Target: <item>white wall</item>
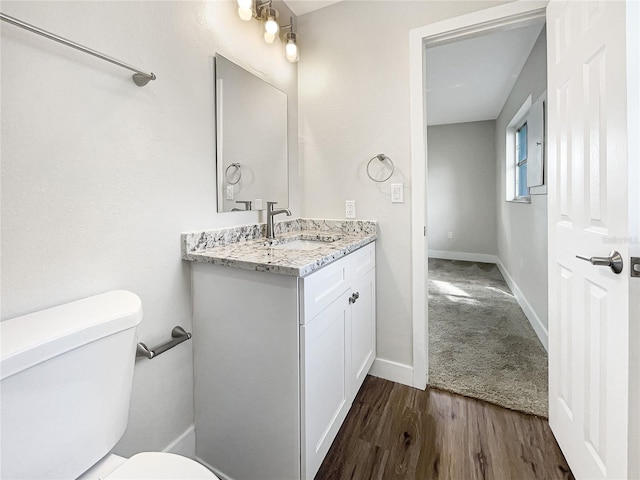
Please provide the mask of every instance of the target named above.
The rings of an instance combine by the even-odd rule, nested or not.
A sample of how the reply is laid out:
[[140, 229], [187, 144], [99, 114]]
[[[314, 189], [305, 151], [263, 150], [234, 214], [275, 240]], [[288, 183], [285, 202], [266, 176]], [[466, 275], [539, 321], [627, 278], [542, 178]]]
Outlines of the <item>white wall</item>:
[[[410, 29], [492, 6], [503, 2], [457, 1], [428, 2], [378, 1], [373, 2], [345, 1], [302, 16], [299, 21], [301, 59], [299, 63], [300, 141], [301, 172], [304, 179], [302, 197], [303, 215], [313, 217], [344, 218], [344, 200], [357, 200], [357, 218], [379, 220], [379, 238], [377, 245], [377, 354], [380, 359], [405, 365], [412, 365], [412, 319], [411, 314], [410, 195], [412, 184], [410, 162], [409, 35]], [[367, 176], [365, 168], [369, 159], [379, 153], [385, 153], [395, 162], [395, 172], [391, 179], [382, 184], [373, 183]], [[404, 204], [392, 204], [390, 200], [390, 183], [405, 183]]]
[[[496, 207], [496, 141], [495, 120], [431, 126], [427, 130], [428, 144], [427, 230], [429, 241], [429, 256], [440, 257], [460, 253], [469, 254], [479, 260], [487, 256], [495, 256], [497, 252]], [[448, 232], [453, 233], [453, 239], [448, 239]]]
[[497, 197], [498, 213], [498, 256], [503, 268], [507, 275], [520, 291], [526, 304], [522, 307], [534, 326], [542, 327], [546, 335], [548, 314], [547, 241], [547, 195], [531, 195], [531, 204], [509, 202], [505, 202], [505, 149], [505, 129], [530, 94], [534, 103], [546, 89], [546, 29], [543, 29], [529, 57], [496, 122], [496, 132], [498, 187]]
[[[297, 159], [297, 66], [285, 61], [282, 45], [265, 45], [258, 22], [243, 23], [235, 14], [235, 2], [4, 2], [1, 11], [155, 73], [159, 78], [142, 89], [133, 84], [128, 71], [3, 23], [1, 48], [2, 98], [2, 218], [2, 315], [4, 319], [112, 289], [128, 289], [141, 296], [145, 313], [138, 337], [151, 347], [168, 339], [173, 326], [179, 324], [191, 331], [190, 266], [180, 259], [180, 233], [188, 230], [254, 222], [258, 213], [217, 214], [215, 205], [213, 56], [216, 51], [266, 77], [289, 95], [290, 117], [289, 137], [293, 188], [290, 208], [299, 215]], [[137, 361], [129, 426], [117, 450], [121, 454], [164, 448], [193, 422], [193, 373], [190, 341], [151, 361]], [[277, 5], [287, 19], [289, 14], [282, 5]]]

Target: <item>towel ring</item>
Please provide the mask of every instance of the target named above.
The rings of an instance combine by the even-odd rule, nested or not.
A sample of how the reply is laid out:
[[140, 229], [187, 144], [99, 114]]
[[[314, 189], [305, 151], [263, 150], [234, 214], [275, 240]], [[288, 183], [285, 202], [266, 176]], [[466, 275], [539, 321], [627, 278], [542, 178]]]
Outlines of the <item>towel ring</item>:
[[[225, 173], [225, 178], [228, 184], [233, 185], [237, 184], [240, 181], [241, 177], [241, 168], [239, 163], [232, 163], [226, 168]], [[236, 169], [231, 172], [233, 174], [237, 173], [237, 180], [233, 181], [232, 182], [229, 178], [230, 173], [229, 171], [232, 167]]]
[[[372, 181], [379, 183], [384, 182], [390, 178], [393, 175], [395, 167], [391, 159], [384, 154], [378, 154], [369, 160], [367, 167], [367, 174]], [[372, 175], [371, 170], [371, 165], [374, 160], [378, 160], [380, 163], [377, 165], [382, 165], [379, 169], [378, 175]], [[385, 170], [390, 170], [388, 174], [382, 179], [380, 173], [384, 173]], [[375, 166], [378, 163], [374, 163]]]

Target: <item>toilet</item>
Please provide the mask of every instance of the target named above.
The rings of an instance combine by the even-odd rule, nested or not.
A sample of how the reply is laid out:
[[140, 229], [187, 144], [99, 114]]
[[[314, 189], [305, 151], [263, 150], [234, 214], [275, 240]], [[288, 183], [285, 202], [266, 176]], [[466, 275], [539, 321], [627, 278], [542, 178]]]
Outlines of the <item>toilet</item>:
[[136, 330], [142, 318], [142, 308], [140, 298], [129, 291], [113, 291], [8, 320], [0, 323], [0, 395], [0, 438], [1, 442], [0, 479], [129, 479], [218, 479], [212, 472], [194, 460], [175, 454], [156, 452], [139, 453], [128, 459], [109, 453], [124, 433], [127, 424], [136, 348]]

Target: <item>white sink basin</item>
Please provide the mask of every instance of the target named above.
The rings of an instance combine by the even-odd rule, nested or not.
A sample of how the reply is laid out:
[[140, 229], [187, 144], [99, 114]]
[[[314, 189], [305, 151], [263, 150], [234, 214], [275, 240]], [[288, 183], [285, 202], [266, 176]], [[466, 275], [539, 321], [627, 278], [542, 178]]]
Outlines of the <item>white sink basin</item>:
[[282, 250], [313, 250], [327, 244], [327, 242], [310, 240], [296, 240], [289, 242], [285, 243], [272, 247], [273, 249]]

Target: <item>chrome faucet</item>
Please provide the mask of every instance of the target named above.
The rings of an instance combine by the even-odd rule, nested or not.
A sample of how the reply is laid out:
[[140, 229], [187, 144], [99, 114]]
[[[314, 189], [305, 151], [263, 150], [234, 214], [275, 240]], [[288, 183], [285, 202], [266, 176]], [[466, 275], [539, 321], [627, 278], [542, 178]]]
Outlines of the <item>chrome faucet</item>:
[[271, 202], [267, 201], [267, 218], [266, 239], [275, 239], [274, 226], [274, 216], [280, 214], [284, 213], [288, 216], [292, 215], [290, 210], [286, 209], [274, 210], [273, 206], [279, 202]]

